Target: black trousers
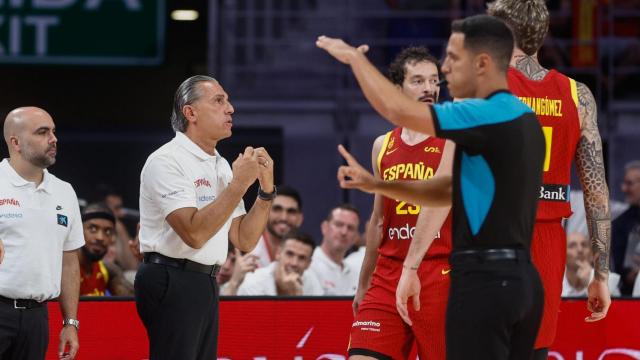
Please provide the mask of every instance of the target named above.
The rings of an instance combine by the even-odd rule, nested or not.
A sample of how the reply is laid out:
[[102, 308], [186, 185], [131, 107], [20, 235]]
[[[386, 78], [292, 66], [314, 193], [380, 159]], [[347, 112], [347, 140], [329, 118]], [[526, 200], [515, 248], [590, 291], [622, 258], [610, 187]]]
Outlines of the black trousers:
[[538, 273], [531, 262], [527, 251], [522, 250], [517, 259], [485, 260], [471, 256], [456, 258], [455, 253], [451, 256], [451, 282], [446, 321], [446, 347], [448, 360], [468, 359], [491, 360], [527, 360], [531, 358], [535, 340], [541, 320], [543, 307], [543, 289]]
[[7, 360], [43, 360], [45, 357], [49, 340], [48, 312], [46, 304], [40, 307], [29, 309], [15, 309], [14, 306], [0, 301], [0, 359]]
[[143, 263], [137, 272], [134, 285], [137, 311], [147, 331], [150, 349], [149, 360], [171, 360], [175, 359], [188, 360], [215, 360], [217, 356], [218, 310], [218, 290], [215, 278], [206, 274], [188, 271], [163, 265]]

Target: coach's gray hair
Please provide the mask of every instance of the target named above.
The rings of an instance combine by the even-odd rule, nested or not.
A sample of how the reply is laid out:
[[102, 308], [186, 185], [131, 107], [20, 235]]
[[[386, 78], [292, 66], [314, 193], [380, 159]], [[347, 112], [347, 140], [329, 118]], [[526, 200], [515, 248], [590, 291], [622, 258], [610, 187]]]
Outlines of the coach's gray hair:
[[189, 78], [182, 82], [176, 91], [174, 98], [173, 108], [171, 116], [171, 125], [176, 132], [185, 132], [188, 126], [188, 122], [183, 113], [182, 110], [185, 105], [189, 105], [198, 100], [202, 95], [197, 84], [201, 82], [205, 82], [209, 81], [217, 83], [217, 80], [211, 77], [203, 75], [197, 75]]
[[626, 172], [630, 170], [640, 170], [640, 160], [634, 160], [625, 164], [625, 172]]

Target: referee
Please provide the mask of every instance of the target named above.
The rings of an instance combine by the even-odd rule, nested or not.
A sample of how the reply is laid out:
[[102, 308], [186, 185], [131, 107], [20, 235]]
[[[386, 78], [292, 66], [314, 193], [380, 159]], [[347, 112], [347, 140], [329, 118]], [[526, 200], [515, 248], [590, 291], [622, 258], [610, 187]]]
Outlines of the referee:
[[[386, 183], [372, 177], [344, 149], [340, 149], [349, 165], [341, 167], [338, 174], [341, 186], [373, 192], [419, 204], [444, 206], [453, 202], [453, 250], [450, 260], [452, 268], [446, 327], [447, 359], [530, 359], [540, 321], [543, 304], [543, 292], [538, 274], [531, 263], [529, 251], [537, 202], [537, 191], [540, 187], [545, 146], [543, 135], [535, 116], [529, 108], [508, 92], [506, 74], [513, 48], [513, 34], [501, 20], [484, 15], [480, 15], [453, 22], [442, 70], [448, 82], [449, 93], [456, 98], [474, 98], [464, 101], [433, 106], [418, 103], [400, 93], [364, 56], [368, 46], [353, 48], [341, 40], [320, 37], [316, 44], [339, 60], [350, 65], [367, 99], [379, 113], [396, 125], [455, 141], [456, 149], [453, 178], [434, 178], [430, 181]], [[419, 286], [410, 287], [417, 279], [416, 268], [406, 263], [397, 290], [414, 297], [414, 304], [419, 294]], [[398, 299], [399, 307], [408, 303], [405, 297]]]

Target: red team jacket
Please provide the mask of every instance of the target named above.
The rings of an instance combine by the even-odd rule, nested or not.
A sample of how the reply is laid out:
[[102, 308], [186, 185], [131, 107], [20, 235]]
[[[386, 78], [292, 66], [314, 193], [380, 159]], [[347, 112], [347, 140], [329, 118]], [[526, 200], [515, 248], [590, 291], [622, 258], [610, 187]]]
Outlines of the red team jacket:
[[536, 221], [543, 221], [558, 220], [569, 217], [572, 213], [569, 201], [569, 196], [571, 177], [571, 165], [580, 136], [580, 126], [578, 114], [578, 98], [576, 81], [554, 70], [550, 70], [542, 81], [532, 81], [516, 69], [510, 68], [508, 72], [508, 83], [510, 91], [533, 109], [542, 127], [546, 142], [546, 153], [544, 165], [543, 181], [540, 191]]
[[[397, 128], [386, 134], [383, 144], [377, 158], [379, 174], [385, 181], [404, 180], [423, 180], [432, 177], [440, 164], [446, 140], [438, 138], [431, 137], [413, 146], [408, 145], [401, 140], [401, 128]], [[382, 240], [378, 250], [381, 255], [403, 261], [408, 251], [410, 243], [413, 237], [420, 207], [403, 201], [399, 201], [383, 197], [383, 215]], [[448, 257], [451, 251], [451, 217], [450, 213], [441, 229], [439, 234], [430, 247], [424, 259]]]
[[107, 286], [109, 279], [109, 273], [106, 267], [102, 261], [98, 261], [92, 264], [92, 273], [87, 276], [84, 271], [81, 271], [80, 296], [103, 296], [106, 294]]

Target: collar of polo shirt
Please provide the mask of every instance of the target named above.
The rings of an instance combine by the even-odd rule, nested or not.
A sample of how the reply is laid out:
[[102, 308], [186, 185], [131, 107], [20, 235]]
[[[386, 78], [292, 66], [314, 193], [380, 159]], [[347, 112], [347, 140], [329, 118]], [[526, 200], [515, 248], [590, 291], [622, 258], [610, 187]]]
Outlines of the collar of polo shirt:
[[181, 132], [176, 132], [176, 136], [175, 138], [178, 144], [183, 147], [194, 155], [200, 159], [204, 161], [211, 160], [215, 160], [220, 155], [215, 148], [215, 155], [211, 155], [207, 153], [194, 142], [183, 133]]
[[[26, 186], [34, 183], [28, 181], [20, 176], [10, 164], [8, 158], [5, 158], [0, 164], [0, 168], [2, 168], [9, 177], [10, 181], [13, 186], [19, 187]], [[38, 187], [38, 189], [41, 189], [48, 193], [51, 193], [51, 186], [50, 175], [46, 168], [43, 170], [43, 179], [42, 183]]]

